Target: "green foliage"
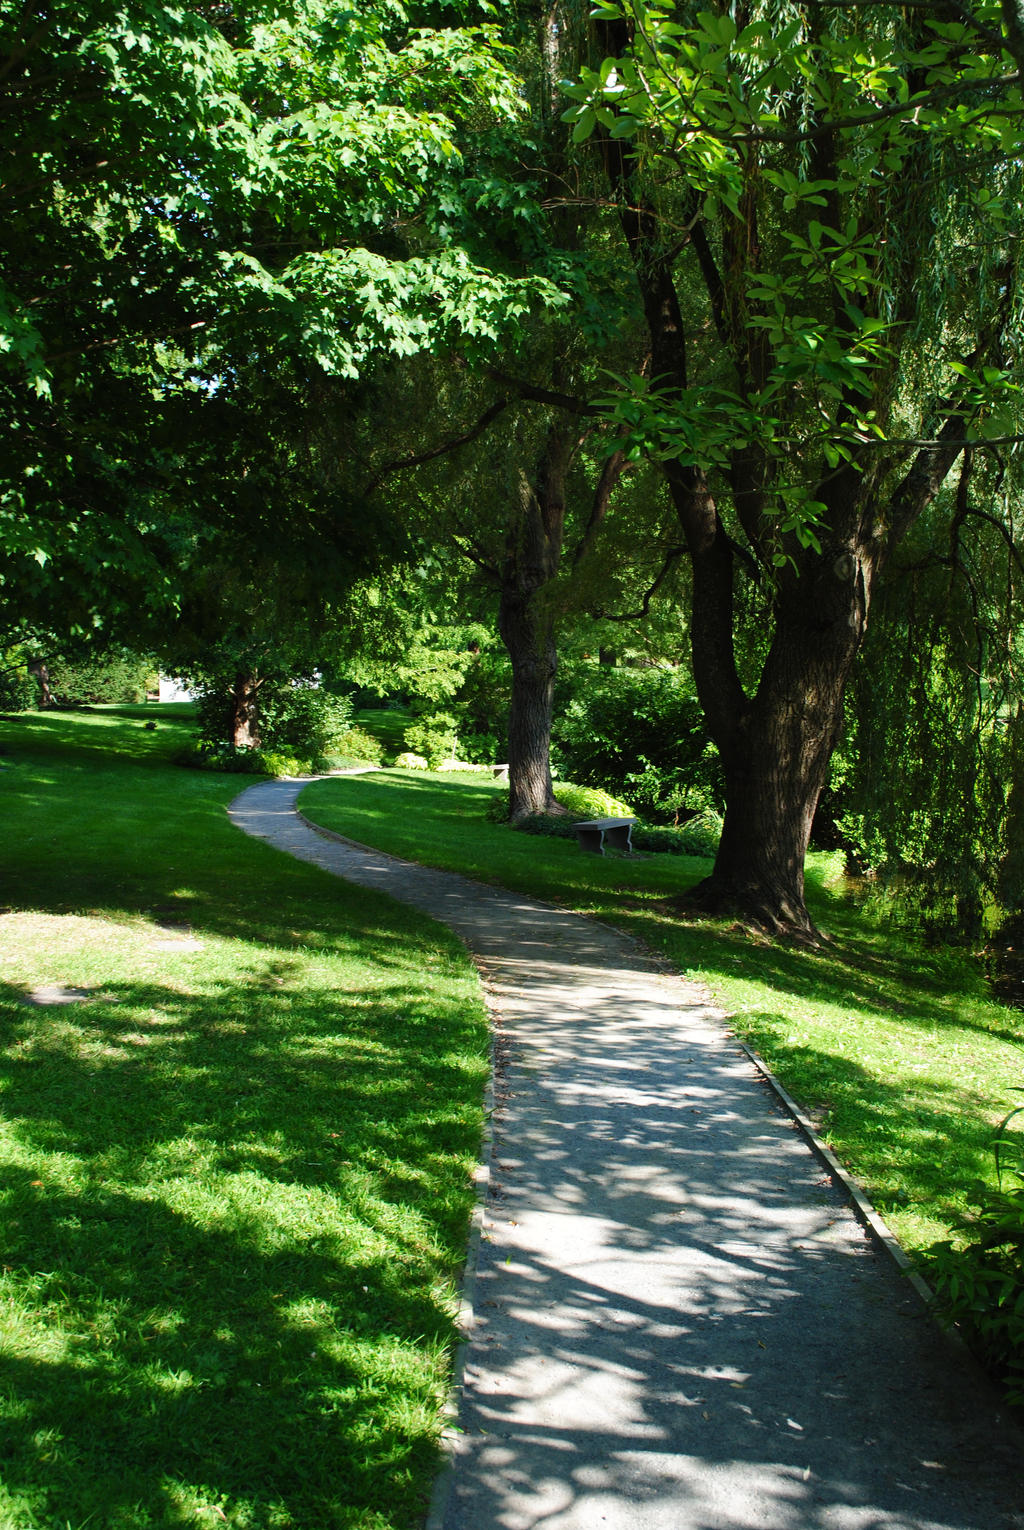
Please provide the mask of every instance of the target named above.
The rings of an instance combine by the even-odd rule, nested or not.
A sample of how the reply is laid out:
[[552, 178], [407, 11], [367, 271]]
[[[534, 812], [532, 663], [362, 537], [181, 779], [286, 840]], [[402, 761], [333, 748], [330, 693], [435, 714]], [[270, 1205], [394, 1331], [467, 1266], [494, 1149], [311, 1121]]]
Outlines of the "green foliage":
[[[0, 228], [0, 408], [10, 428], [0, 486], [0, 629], [15, 630], [29, 617], [73, 634], [164, 622], [180, 608], [183, 576], [209, 562], [208, 534], [259, 525], [268, 493], [296, 509], [270, 533], [296, 535], [324, 480], [306, 498], [300, 492], [326, 380], [355, 383], [380, 356], [399, 358], [457, 344], [468, 354], [492, 354], [495, 342], [513, 342], [534, 309], [562, 304], [563, 294], [540, 270], [510, 263], [489, 232], [496, 205], [525, 233], [538, 219], [534, 190], [518, 163], [523, 104], [513, 58], [497, 26], [461, 25], [455, 13], [367, 0], [341, 23], [324, 0], [257, 0], [243, 7], [170, 6], [151, 0], [120, 9], [101, 0], [53, 0], [42, 26], [32, 11], [5, 3], [0, 28], [0, 76], [5, 82], [5, 188], [16, 211]], [[267, 401], [290, 394], [289, 444], [301, 437], [302, 458], [268, 439]], [[320, 527], [319, 535], [364, 540], [365, 508], [344, 527]], [[295, 430], [303, 406], [317, 417]], [[210, 445], [226, 443], [226, 467]]]
[[616, 668], [588, 664], [571, 677], [572, 698], [556, 716], [552, 733], [554, 759], [560, 772], [583, 784], [603, 788], [631, 802], [633, 810], [651, 821], [675, 820], [707, 805], [721, 805], [721, 784], [715, 755], [690, 678], [677, 670]]
[[662, 827], [639, 824], [633, 828], [631, 841], [636, 851], [675, 854], [713, 858], [717, 852], [722, 826], [722, 815], [713, 809], [707, 808], [698, 812], [677, 827]]
[[615, 816], [615, 817], [632, 816], [631, 810], [627, 804], [614, 796], [610, 791], [590, 785], [556, 781], [554, 785], [555, 800], [570, 813], [582, 819]]
[[459, 743], [459, 752], [466, 762], [485, 766], [499, 763], [499, 756], [505, 749], [504, 739], [492, 732], [466, 732], [460, 730]]
[[395, 768], [426, 771], [430, 768], [428, 760], [423, 756], [414, 753], [409, 750], [398, 755], [395, 762]]
[[94, 658], [55, 658], [48, 662], [49, 684], [54, 697], [60, 702], [93, 704], [144, 703], [148, 691], [155, 690], [158, 679], [157, 669], [151, 657], [138, 655], [122, 649], [113, 649], [99, 654]]
[[251, 748], [235, 748], [227, 743], [213, 744], [199, 739], [177, 749], [172, 757], [173, 763], [191, 769], [233, 774], [274, 774], [270, 771], [265, 771], [261, 751]]
[[967, 545], [964, 523], [978, 497], [996, 486], [978, 473], [966, 501], [963, 493], [943, 495], [920, 523], [881, 585], [865, 647], [865, 661], [851, 688], [849, 736], [841, 750], [829, 804], [842, 833], [862, 864], [877, 870], [879, 895], [897, 917], [910, 919], [940, 940], [977, 939], [998, 905], [1012, 911], [1024, 888], [1020, 875], [1020, 782], [1024, 777], [1024, 701], [1020, 681], [1022, 612], [1017, 557], [985, 509]]
[[[350, 697], [334, 694], [312, 681], [295, 679], [280, 674], [260, 678], [255, 684], [255, 730], [260, 749], [303, 761], [306, 769], [313, 768], [316, 761], [327, 755], [345, 753], [344, 740], [351, 731], [353, 707]], [[197, 689], [197, 713], [201, 742], [218, 758], [223, 751], [233, 754], [232, 723], [234, 700], [232, 679], [214, 675]]]
[[13, 713], [26, 710], [34, 705], [38, 698], [38, 686], [29, 673], [27, 655], [23, 649], [15, 647], [0, 651], [0, 712]]
[[[575, 820], [584, 820], [602, 817], [632, 817], [632, 810], [626, 804], [600, 788], [558, 781], [554, 785], [555, 800], [570, 814], [569, 825]], [[487, 806], [486, 814], [488, 821], [498, 823], [508, 822], [509, 809], [509, 793], [507, 789], [500, 792]]]
[[261, 748], [300, 754], [304, 759], [344, 751], [344, 740], [351, 731], [353, 708], [350, 697], [333, 694], [317, 684], [309, 682], [273, 682], [267, 679], [260, 687], [258, 694], [259, 739]]
[[1024, 1135], [1011, 1129], [1024, 1107], [1019, 1107], [1006, 1116], [997, 1130], [994, 1151], [999, 1186], [981, 1196], [973, 1217], [962, 1226], [966, 1244], [947, 1239], [930, 1249], [929, 1274], [937, 1294], [939, 1312], [949, 1321], [957, 1323], [986, 1365], [1004, 1381], [1009, 1402], [1024, 1405]]
[[[651, 184], [681, 183], [690, 215], [709, 236], [705, 268], [754, 216], [766, 234], [733, 268], [720, 264], [729, 290], [718, 297], [717, 336], [744, 330], [746, 359], [732, 374], [710, 363], [682, 389], [659, 376], [617, 373], [604, 405], [624, 434], [627, 451], [699, 468], [724, 486], [737, 451], [787, 464], [770, 486], [778, 541], [765, 561], [783, 569], [791, 559], [784, 538], [804, 551], [819, 551], [829, 492], [808, 475], [864, 459], [863, 448], [905, 431], [891, 385], [902, 350], [932, 350], [936, 334], [947, 342], [941, 364], [908, 407], [924, 412], [953, 393], [973, 435], [1017, 430], [1021, 387], [1006, 366], [964, 365], [960, 343], [964, 311], [995, 304], [996, 255], [1016, 226], [1018, 89], [984, 25], [969, 35], [926, 13], [909, 20], [895, 6], [831, 14], [809, 26], [801, 12], [755, 5], [740, 28], [730, 11], [712, 8], [682, 18], [676, 6], [612, 0], [597, 10], [600, 27], [631, 47], [581, 71], [567, 89], [576, 143], [602, 136], [622, 142]], [[960, 248], [979, 250], [989, 244], [994, 255], [964, 281]], [[914, 321], [903, 307], [907, 277], [917, 283]], [[816, 131], [826, 122], [834, 152], [824, 153]], [[987, 170], [967, 176], [967, 164]]]
[[425, 757], [431, 769], [436, 769], [444, 760], [459, 758], [458, 718], [451, 712], [436, 711], [423, 715], [405, 728], [404, 739], [407, 752]]
[[345, 727], [336, 734], [330, 747], [322, 751], [330, 758], [335, 756], [367, 763], [382, 764], [385, 755], [384, 747], [378, 739], [357, 724]]

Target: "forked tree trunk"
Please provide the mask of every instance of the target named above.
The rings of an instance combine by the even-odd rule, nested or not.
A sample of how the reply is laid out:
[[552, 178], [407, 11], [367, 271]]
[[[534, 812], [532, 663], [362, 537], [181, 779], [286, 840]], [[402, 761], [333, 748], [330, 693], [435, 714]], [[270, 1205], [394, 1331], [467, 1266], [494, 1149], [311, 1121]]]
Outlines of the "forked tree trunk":
[[[700, 467], [669, 458], [664, 464], [666, 478], [692, 567], [691, 640], [695, 683], [709, 731], [721, 754], [726, 782], [726, 819], [713, 873], [694, 893], [703, 905], [748, 915], [767, 929], [813, 938], [815, 933], [804, 902], [803, 866], [814, 813], [843, 724], [843, 689], [866, 630], [872, 584], [884, 558], [935, 495], [959, 452], [963, 421], [953, 405], [935, 441], [922, 446], [883, 507], [875, 504], [877, 456], [849, 462], [819, 483], [821, 552], [801, 547], [777, 573], [762, 540], [770, 479], [766, 463], [740, 445], [731, 456], [730, 488], [737, 520], [752, 550], [748, 558], [773, 583], [773, 640], [754, 696], [748, 695], [737, 673], [734, 612], [736, 549]], [[651, 342], [651, 373], [685, 397], [689, 386], [686, 329], [675, 284], [672, 253], [628, 146], [606, 134], [602, 140], [605, 165], [633, 263]], [[722, 270], [702, 226], [695, 220], [689, 236], [720, 339], [733, 358], [740, 390], [763, 383], [766, 360], [743, 320], [745, 276], [729, 290], [732, 267]], [[626, 23], [598, 23], [607, 57], [627, 51], [632, 36]], [[758, 237], [756, 196], [746, 208], [744, 258], [734, 264], [741, 274]], [[730, 308], [729, 291], [742, 299]]]
[[232, 746], [236, 748], [259, 747], [258, 709], [257, 699], [260, 681], [252, 672], [243, 672], [236, 675], [232, 688], [230, 725]]

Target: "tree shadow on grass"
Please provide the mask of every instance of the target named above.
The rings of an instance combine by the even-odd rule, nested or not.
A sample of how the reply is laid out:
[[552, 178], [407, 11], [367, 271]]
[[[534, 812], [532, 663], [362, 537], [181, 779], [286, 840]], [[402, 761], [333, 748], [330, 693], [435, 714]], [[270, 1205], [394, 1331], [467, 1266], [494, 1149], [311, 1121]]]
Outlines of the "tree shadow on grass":
[[423, 1506], [417, 1490], [435, 1463], [436, 1404], [446, 1376], [439, 1354], [453, 1337], [450, 1290], [468, 1215], [467, 1167], [478, 1146], [480, 1061], [458, 1061], [437, 1038], [460, 1026], [414, 988], [397, 984], [369, 993], [297, 995], [219, 983], [199, 997], [154, 983], [107, 985], [100, 1000], [43, 1012], [5, 1004], [0, 1078], [6, 1121], [0, 1191], [5, 1210], [3, 1286], [8, 1308], [0, 1433], [7, 1491], [45, 1497], [45, 1524], [141, 1526], [203, 1523], [197, 1505], [215, 1506], [219, 1524], [324, 1528], [360, 1511], [390, 1525], [414, 1524]]
[[[1018, 1044], [1024, 1039], [1024, 1024], [1013, 1010], [1005, 1009], [996, 1021], [990, 1008], [981, 1021], [973, 1018], [964, 1002], [956, 1009], [949, 1001], [949, 986], [934, 965], [931, 970], [924, 954], [911, 972], [899, 964], [899, 953], [880, 954], [873, 949], [870, 937], [858, 937], [846, 930], [834, 943], [816, 950], [753, 938], [743, 927], [716, 923], [710, 932], [700, 921], [686, 922], [661, 918], [654, 927], [665, 950], [686, 966], [699, 965], [713, 983], [716, 972], [729, 979], [748, 977], [798, 1001], [818, 1001], [866, 1009], [891, 1021], [893, 1025], [928, 1023], [937, 1029], [962, 1028]], [[907, 1000], [912, 985], [912, 1006]]]

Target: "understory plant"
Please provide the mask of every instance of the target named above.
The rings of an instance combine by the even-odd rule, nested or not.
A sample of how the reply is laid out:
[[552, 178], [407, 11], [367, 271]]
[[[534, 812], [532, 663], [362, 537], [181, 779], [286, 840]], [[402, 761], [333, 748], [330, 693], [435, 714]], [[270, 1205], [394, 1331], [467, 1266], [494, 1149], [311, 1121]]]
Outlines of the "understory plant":
[[553, 755], [559, 769], [583, 785], [605, 789], [628, 801], [636, 812], [652, 823], [672, 823], [708, 806], [721, 806], [721, 782], [717, 751], [711, 746], [690, 678], [670, 669], [591, 666], [584, 685], [576, 675], [572, 695], [553, 724]]
[[968, 1241], [961, 1247], [949, 1239], [932, 1247], [930, 1277], [936, 1290], [938, 1310], [946, 1320], [956, 1324], [987, 1367], [1003, 1380], [1009, 1402], [1024, 1406], [1024, 1134], [1011, 1129], [1017, 1118], [1024, 1116], [1024, 1106], [1017, 1107], [1004, 1118], [997, 1131], [993, 1148], [999, 1185], [980, 1196], [973, 1216], [965, 1226]]

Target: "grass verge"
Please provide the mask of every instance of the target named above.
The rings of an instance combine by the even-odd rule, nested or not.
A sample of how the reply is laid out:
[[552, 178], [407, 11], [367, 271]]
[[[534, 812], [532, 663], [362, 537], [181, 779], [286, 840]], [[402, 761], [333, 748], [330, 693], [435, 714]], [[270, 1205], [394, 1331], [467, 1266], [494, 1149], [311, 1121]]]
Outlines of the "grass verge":
[[1, 725], [0, 795], [5, 826], [0, 937], [0, 1196], [5, 1234], [0, 1277], [0, 1526], [5, 1530], [158, 1530], [189, 1525], [259, 1530], [390, 1530], [419, 1524], [430, 1488], [449, 1373], [454, 1284], [463, 1254], [486, 1071], [486, 1024], [474, 972], [454, 937], [412, 912], [294, 861], [238, 833], [223, 810], [245, 781], [171, 768], [165, 759], [183, 740], [188, 722], [151, 707], [70, 715], [34, 714]]
[[707, 872], [708, 861], [671, 856], [602, 859], [582, 854], [572, 842], [521, 834], [483, 819], [487, 804], [497, 787], [482, 777], [433, 776], [396, 771], [312, 784], [299, 804], [314, 821], [373, 846], [582, 910], [627, 929], [668, 956], [678, 970], [706, 984], [730, 1015], [735, 1032], [756, 1048], [815, 1121], [823, 1137], [860, 1179], [907, 1249], [921, 1256], [935, 1240], [956, 1235], [960, 1217], [994, 1178], [991, 1145], [994, 1125], [1020, 1098], [1012, 1092], [1024, 1082], [1024, 1016], [988, 998], [981, 973], [959, 953], [925, 949], [897, 930], [874, 923], [828, 885], [829, 858], [810, 857], [807, 894], [816, 920], [833, 935], [832, 943], [815, 952], [771, 943], [726, 920], [681, 917], [666, 901]]

